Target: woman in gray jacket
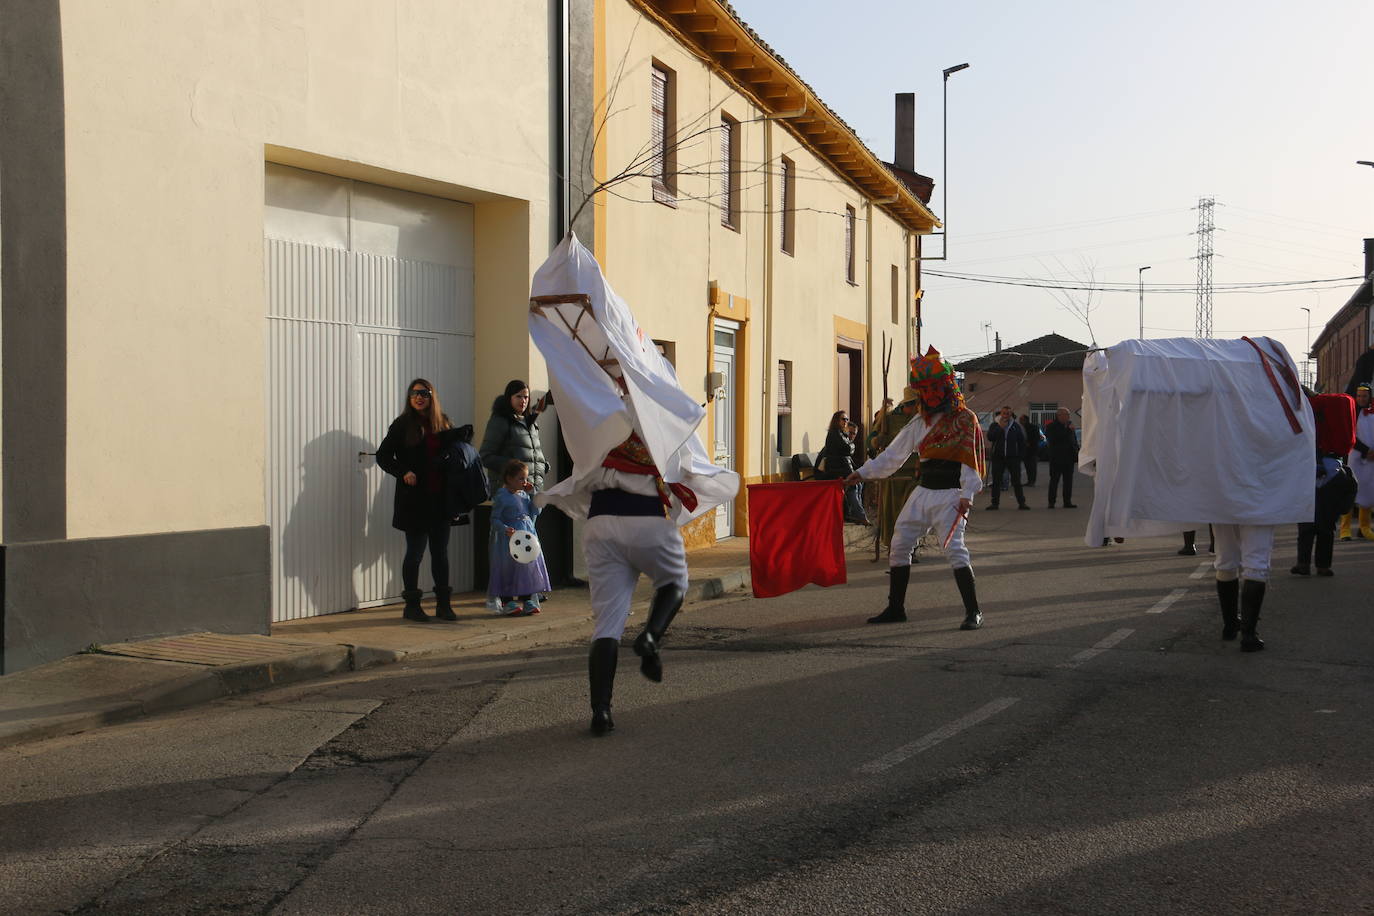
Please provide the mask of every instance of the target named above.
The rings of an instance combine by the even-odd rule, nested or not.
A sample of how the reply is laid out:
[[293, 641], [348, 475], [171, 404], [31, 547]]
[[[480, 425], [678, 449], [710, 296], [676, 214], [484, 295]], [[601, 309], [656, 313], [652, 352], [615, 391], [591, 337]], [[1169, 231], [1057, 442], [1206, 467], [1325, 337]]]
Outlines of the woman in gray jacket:
[[512, 460], [519, 460], [527, 464], [530, 483], [534, 484], [536, 492], [542, 490], [543, 479], [549, 467], [543, 453], [536, 421], [539, 412], [531, 409], [529, 388], [522, 379], [508, 382], [504, 394], [494, 400], [491, 416], [487, 424], [479, 452], [492, 480], [499, 481], [507, 464]]

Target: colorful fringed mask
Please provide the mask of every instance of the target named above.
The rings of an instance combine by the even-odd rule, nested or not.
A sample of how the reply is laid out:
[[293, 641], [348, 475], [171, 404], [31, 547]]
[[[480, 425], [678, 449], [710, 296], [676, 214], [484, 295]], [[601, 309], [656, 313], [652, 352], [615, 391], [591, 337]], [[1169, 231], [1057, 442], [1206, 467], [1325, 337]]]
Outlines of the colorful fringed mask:
[[962, 400], [952, 365], [942, 359], [939, 353], [932, 345], [924, 356], [913, 359], [911, 363], [910, 383], [919, 396], [923, 409], [927, 412], [942, 412], [949, 409]]

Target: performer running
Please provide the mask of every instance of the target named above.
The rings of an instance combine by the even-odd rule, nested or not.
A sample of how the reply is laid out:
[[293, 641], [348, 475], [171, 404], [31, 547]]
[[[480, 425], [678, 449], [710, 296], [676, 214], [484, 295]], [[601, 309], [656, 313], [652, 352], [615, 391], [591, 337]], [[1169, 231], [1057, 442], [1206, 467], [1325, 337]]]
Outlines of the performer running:
[[985, 467], [983, 432], [976, 416], [965, 404], [950, 364], [942, 360], [938, 351], [931, 346], [925, 356], [911, 361], [910, 383], [920, 397], [920, 415], [912, 418], [884, 450], [848, 477], [847, 484], [887, 477], [901, 466], [914, 451], [920, 458], [919, 480], [896, 522], [889, 549], [890, 580], [888, 605], [882, 613], [869, 619], [869, 623], [904, 622], [907, 618], [904, 604], [913, 553], [922, 536], [933, 528], [942, 540], [966, 611], [960, 630], [979, 629], [983, 620], [977, 601], [974, 577], [963, 535], [973, 497], [981, 490]]
[[[1359, 536], [1364, 539], [1374, 539], [1374, 532], [1371, 528], [1371, 509], [1374, 505], [1374, 405], [1371, 401], [1371, 384], [1366, 382], [1356, 386], [1356, 400], [1357, 414], [1355, 447], [1348, 457], [1348, 463], [1359, 485], [1356, 500]], [[1350, 515], [1346, 514], [1342, 521], [1342, 540], [1350, 540]]]
[[535, 274], [530, 307], [530, 333], [548, 365], [562, 432], [574, 463], [571, 476], [534, 498], [538, 505], [552, 504], [573, 518], [587, 518], [583, 534], [594, 623], [588, 666], [593, 736], [603, 736], [615, 728], [610, 709], [620, 640], [627, 623], [634, 589], [642, 573], [655, 587], [646, 625], [633, 644], [646, 679], [662, 681], [661, 642], [683, 599], [689, 576], [680, 526], [736, 496], [740, 475], [711, 463], [695, 430], [706, 411], [680, 387], [672, 367], [636, 323], [626, 303], [608, 285], [591, 253], [569, 234]]

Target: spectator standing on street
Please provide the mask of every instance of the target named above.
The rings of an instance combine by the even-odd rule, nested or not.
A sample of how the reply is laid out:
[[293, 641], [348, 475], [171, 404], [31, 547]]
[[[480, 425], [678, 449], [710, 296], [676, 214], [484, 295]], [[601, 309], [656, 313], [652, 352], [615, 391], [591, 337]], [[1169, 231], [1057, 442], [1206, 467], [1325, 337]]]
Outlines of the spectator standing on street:
[[[826, 441], [821, 453], [821, 472], [818, 477], [826, 480], [845, 479], [855, 470], [856, 464], [854, 459], [855, 445], [854, 432], [847, 411], [840, 410], [833, 413], [827, 432]], [[852, 524], [868, 525], [868, 521], [859, 499], [857, 486], [845, 486], [844, 491], [843, 513], [845, 521]]]
[[442, 410], [432, 383], [419, 377], [408, 386], [405, 406], [378, 447], [375, 459], [382, 470], [396, 478], [392, 526], [405, 534], [406, 550], [402, 565], [403, 619], [427, 623], [433, 621], [420, 606], [419, 569], [427, 546], [430, 553], [436, 604], [436, 617], [450, 622], [458, 619], [450, 607], [451, 594], [448, 549], [453, 514], [449, 510], [446, 464], [447, 450], [458, 434]]
[[1021, 479], [1021, 468], [1025, 453], [1025, 436], [1019, 424], [1014, 421], [1011, 408], [1005, 405], [1000, 411], [996, 421], [989, 427], [986, 438], [990, 445], [991, 503], [985, 508], [995, 510], [1000, 508], [1000, 493], [1003, 472], [1008, 474], [1020, 511], [1029, 509], [1024, 496]]
[[[523, 380], [513, 379], [507, 385], [503, 393], [494, 400], [479, 452], [494, 487], [500, 487], [506, 467], [511, 460], [520, 460], [527, 464], [529, 479], [537, 493], [543, 490], [544, 477], [549, 468], [542, 449], [539, 430], [536, 421], [543, 404], [531, 405], [531, 392]], [[496, 551], [505, 549], [506, 538], [499, 526], [493, 523], [489, 530], [489, 550], [493, 556]], [[487, 605], [492, 612], [503, 613], [503, 606], [498, 602]]]
[[1063, 507], [1068, 508], [1077, 508], [1072, 502], [1072, 487], [1078, 455], [1078, 443], [1068, 408], [1058, 408], [1055, 420], [1049, 424], [1045, 432], [1049, 469], [1048, 508], [1055, 508], [1057, 492], [1061, 481], [1063, 489]]
[[1020, 424], [1025, 437], [1025, 450], [1024, 465], [1026, 473], [1025, 485], [1029, 487], [1035, 487], [1038, 475], [1039, 450], [1044, 438], [1040, 428], [1030, 420], [1029, 415], [1021, 415]]
[[527, 616], [539, 613], [538, 593], [547, 591], [550, 586], [545, 561], [541, 555], [527, 564], [514, 559], [510, 552], [510, 538], [518, 532], [535, 533], [535, 520], [541, 510], [531, 503], [530, 495], [534, 490], [534, 484], [530, 481], [527, 466], [522, 460], [511, 460], [504, 469], [503, 484], [493, 496], [491, 523], [493, 534], [490, 557], [488, 593], [498, 598], [505, 616]]

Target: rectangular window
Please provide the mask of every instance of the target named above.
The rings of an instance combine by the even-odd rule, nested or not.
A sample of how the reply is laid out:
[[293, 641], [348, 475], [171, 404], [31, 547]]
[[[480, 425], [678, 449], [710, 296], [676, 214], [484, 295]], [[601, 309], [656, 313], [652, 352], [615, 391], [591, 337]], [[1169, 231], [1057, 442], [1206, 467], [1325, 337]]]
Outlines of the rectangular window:
[[780, 196], [779, 203], [780, 225], [780, 245], [782, 252], [790, 255], [794, 254], [795, 220], [795, 164], [789, 159], [782, 156], [780, 164]]
[[654, 339], [653, 343], [658, 351], [670, 365], [676, 368], [676, 351], [675, 342], [671, 341]]
[[650, 167], [653, 196], [656, 201], [671, 205], [676, 205], [676, 166], [674, 118], [675, 114], [675, 81], [673, 72], [655, 63], [651, 69], [651, 111], [650, 140], [652, 157]]
[[899, 269], [897, 265], [892, 265], [890, 273], [891, 280], [890, 284], [891, 288], [891, 323], [895, 325], [899, 324], [901, 320], [900, 305], [901, 297], [900, 292], [899, 273]]
[[792, 363], [788, 361], [779, 361], [777, 367], [777, 397], [776, 452], [779, 456], [789, 456], [793, 453], [792, 444], [792, 421], [791, 410], [792, 394], [791, 390], [792, 378]]
[[853, 207], [847, 205], [845, 213], [844, 234], [844, 246], [845, 276], [848, 283], [856, 285], [855, 260], [855, 239], [856, 213]]
[[721, 137], [720, 150], [720, 203], [722, 224], [727, 227], [738, 230], [739, 226], [739, 123], [722, 113], [720, 128]]

